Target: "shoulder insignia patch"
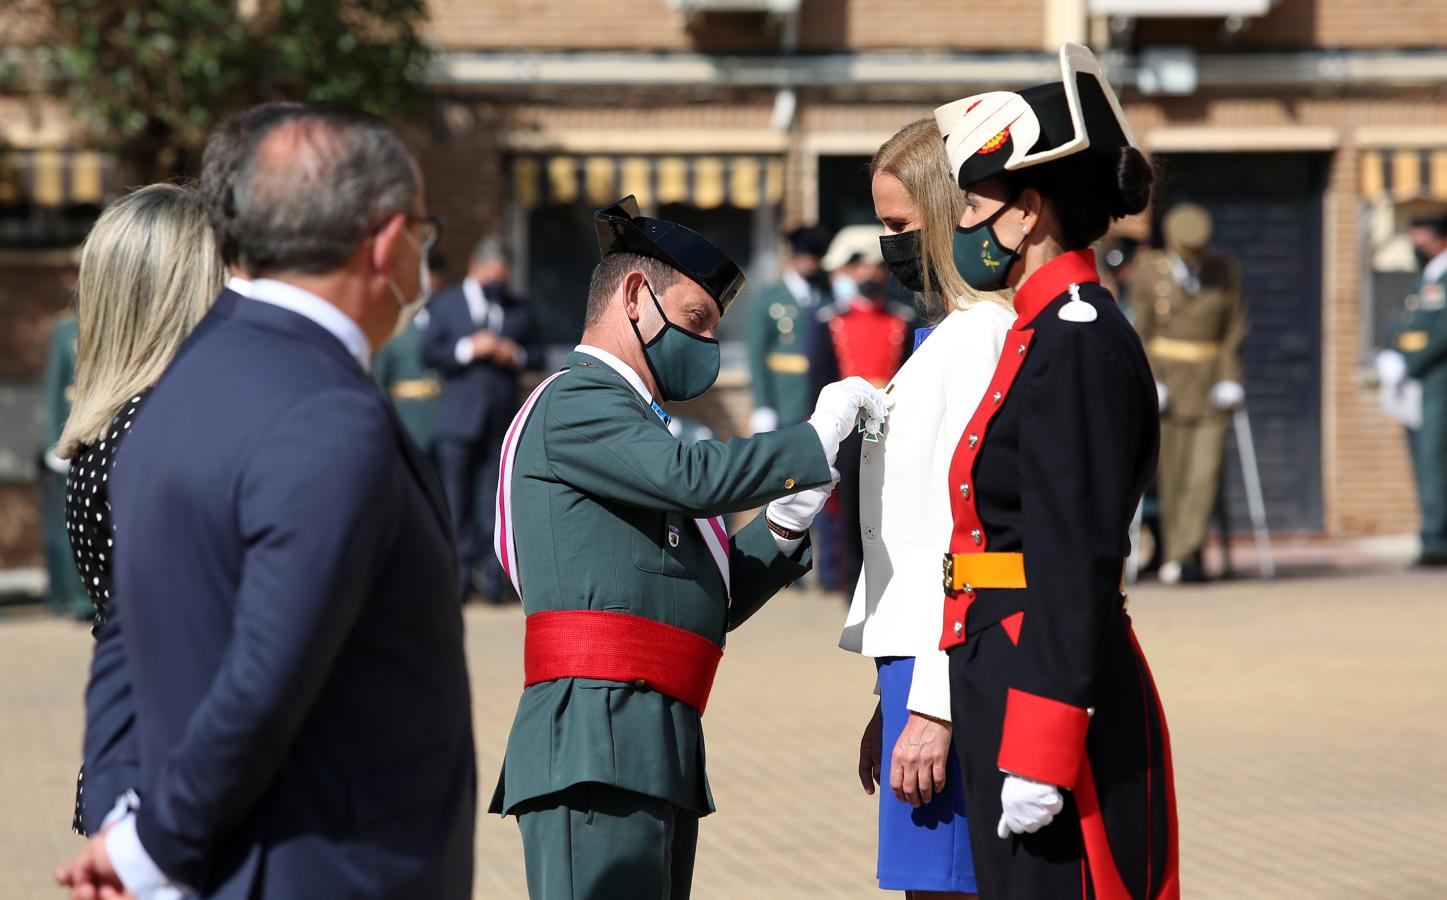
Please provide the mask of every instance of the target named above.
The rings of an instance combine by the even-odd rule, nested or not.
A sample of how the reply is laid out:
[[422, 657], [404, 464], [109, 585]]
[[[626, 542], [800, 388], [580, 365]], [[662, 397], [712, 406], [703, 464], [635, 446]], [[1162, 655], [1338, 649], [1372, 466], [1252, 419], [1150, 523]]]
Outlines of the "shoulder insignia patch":
[[1099, 317], [1096, 308], [1080, 298], [1080, 289], [1078, 284], [1072, 283], [1069, 287], [1071, 299], [1059, 310], [1059, 318], [1066, 321], [1085, 323], [1093, 322]]

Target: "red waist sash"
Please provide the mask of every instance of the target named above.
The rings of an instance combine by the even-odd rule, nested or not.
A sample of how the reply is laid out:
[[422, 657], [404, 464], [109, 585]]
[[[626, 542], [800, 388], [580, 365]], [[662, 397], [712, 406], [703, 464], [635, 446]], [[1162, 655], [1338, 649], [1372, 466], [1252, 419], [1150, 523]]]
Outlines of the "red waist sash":
[[712, 641], [696, 633], [639, 616], [618, 612], [578, 610], [541, 612], [527, 616], [524, 654], [525, 686], [570, 677], [634, 683], [638, 687], [649, 687], [704, 712], [723, 650]]

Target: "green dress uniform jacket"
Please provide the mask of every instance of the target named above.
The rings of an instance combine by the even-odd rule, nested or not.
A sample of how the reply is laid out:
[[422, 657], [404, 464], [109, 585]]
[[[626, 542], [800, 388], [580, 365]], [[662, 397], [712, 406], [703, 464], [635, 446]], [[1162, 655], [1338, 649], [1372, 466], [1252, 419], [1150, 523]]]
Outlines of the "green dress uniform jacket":
[[1221, 381], [1243, 382], [1241, 350], [1248, 329], [1238, 266], [1227, 255], [1208, 251], [1202, 254], [1192, 287], [1184, 286], [1167, 253], [1152, 250], [1140, 256], [1130, 294], [1134, 324], [1146, 348], [1154, 378], [1167, 388], [1167, 405], [1161, 416], [1161, 445], [1157, 476], [1166, 562], [1191, 562], [1201, 549], [1216, 500], [1229, 413], [1215, 408], [1210, 402], [1211, 389]]
[[766, 286], [755, 300], [752, 325], [749, 335], [750, 370], [756, 407], [775, 409], [780, 427], [801, 423], [811, 411], [814, 397], [811, 391], [807, 338], [815, 307], [802, 305], [787, 285], [781, 282]]
[[1404, 301], [1402, 314], [1388, 344], [1404, 357], [1409, 376], [1422, 383], [1422, 418], [1419, 428], [1409, 432], [1409, 442], [1417, 483], [1422, 520], [1421, 539], [1423, 554], [1447, 555], [1447, 272], [1433, 281], [1422, 277]]
[[422, 358], [423, 334], [426, 328], [426, 314], [424, 310], [406, 329], [383, 346], [373, 359], [373, 375], [379, 386], [391, 399], [403, 424], [418, 446], [430, 455], [434, 444], [437, 406], [443, 384], [436, 371], [424, 365]]
[[48, 463], [50, 453], [57, 445], [69, 416], [73, 399], [78, 328], [76, 318], [67, 315], [56, 322], [49, 345], [42, 386], [44, 422], [44, 444], [40, 479], [45, 552], [48, 580], [47, 603], [54, 611], [82, 616], [91, 613], [92, 606], [75, 565], [67, 535], [64, 511], [66, 473], [53, 470]]
[[[511, 506], [522, 601], [527, 615], [549, 610], [619, 611], [692, 631], [723, 646], [726, 633], [748, 619], [769, 597], [804, 574], [811, 563], [808, 541], [786, 557], [761, 514], [730, 539], [731, 584], [726, 586], [692, 518], [753, 509], [779, 497], [830, 481], [829, 467], [814, 429], [803, 424], [747, 439], [682, 444], [622, 376], [594, 357], [575, 351], [565, 360], [564, 373], [544, 389], [518, 437], [511, 482]], [[489, 811], [506, 815], [524, 802], [584, 783], [598, 783], [656, 798], [703, 816], [715, 809], [706, 778], [700, 713], [685, 703], [635, 684], [565, 677], [525, 687], [508, 742], [504, 767]]]

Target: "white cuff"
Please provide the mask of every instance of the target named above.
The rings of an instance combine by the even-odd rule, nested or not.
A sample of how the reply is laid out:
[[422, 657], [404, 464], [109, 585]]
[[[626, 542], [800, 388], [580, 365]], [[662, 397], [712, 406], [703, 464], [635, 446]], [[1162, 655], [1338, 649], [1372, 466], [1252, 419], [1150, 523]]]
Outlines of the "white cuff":
[[45, 465], [54, 473], [63, 475], [67, 474], [70, 466], [70, 461], [59, 457], [55, 453], [56, 447], [51, 447], [45, 451], [44, 458]]
[[946, 652], [936, 650], [916, 657], [906, 705], [909, 711], [944, 721], [951, 721], [949, 662]]
[[789, 539], [784, 538], [771, 530], [771, 534], [776, 542], [781, 552], [787, 556], [792, 556], [797, 550], [802, 543], [803, 538]]
[[464, 365], [470, 364], [474, 358], [474, 354], [472, 342], [470, 337], [465, 337], [460, 339], [455, 346], [454, 353], [455, 358], [459, 364]]
[[105, 833], [104, 839], [106, 851], [110, 861], [125, 888], [139, 900], [181, 900], [184, 892], [170, 881], [149, 856], [139, 840], [134, 812], [127, 814]]

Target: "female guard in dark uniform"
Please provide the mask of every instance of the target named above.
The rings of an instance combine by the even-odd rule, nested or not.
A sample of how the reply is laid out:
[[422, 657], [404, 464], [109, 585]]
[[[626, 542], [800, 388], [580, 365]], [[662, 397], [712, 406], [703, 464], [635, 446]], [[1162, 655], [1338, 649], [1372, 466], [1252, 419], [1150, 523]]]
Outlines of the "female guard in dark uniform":
[[942, 648], [949, 651], [952, 705], [981, 897], [990, 898], [1177, 898], [1179, 892], [1174, 794], [1167, 732], [1154, 684], [1131, 628], [1121, 590], [1129, 524], [1156, 462], [1159, 427], [1154, 383], [1141, 343], [1098, 278], [1092, 245], [1114, 220], [1144, 210], [1153, 176], [1094, 57], [1084, 47], [1066, 45], [1061, 49], [1062, 80], [1021, 91], [979, 94], [941, 107], [935, 114], [968, 209], [956, 234], [955, 261], [965, 280], [980, 291], [1015, 287], [1015, 321], [993, 380], [954, 454], [949, 475], [954, 528], [946, 560]]

